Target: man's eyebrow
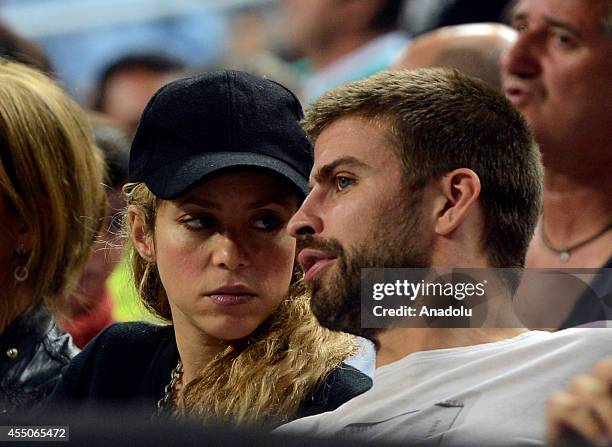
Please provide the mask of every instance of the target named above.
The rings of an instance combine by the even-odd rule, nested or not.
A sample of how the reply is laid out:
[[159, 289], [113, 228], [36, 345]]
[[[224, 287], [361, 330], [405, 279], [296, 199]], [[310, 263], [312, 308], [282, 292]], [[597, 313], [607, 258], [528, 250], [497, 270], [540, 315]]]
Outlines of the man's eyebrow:
[[[577, 37], [582, 37], [582, 34], [575, 26], [568, 22], [560, 20], [548, 16], [544, 16], [544, 20], [548, 26], [559, 28], [566, 30], [573, 34]], [[528, 20], [528, 14], [522, 11], [516, 11], [510, 11], [510, 23], [521, 22]]]
[[517, 9], [513, 9], [508, 13], [507, 18], [509, 23], [520, 22], [527, 20], [527, 15], [525, 12], [516, 10]]
[[582, 37], [581, 33], [576, 27], [569, 23], [564, 21], [562, 21], [548, 17], [545, 17], [545, 20], [548, 25], [566, 30], [573, 34], [577, 37]]
[[340, 166], [358, 167], [363, 168], [369, 169], [372, 167], [367, 164], [361, 161], [354, 157], [350, 156], [346, 156], [335, 160], [332, 162], [319, 168], [317, 172], [313, 174], [313, 179], [318, 183], [322, 183], [329, 179], [334, 171]]

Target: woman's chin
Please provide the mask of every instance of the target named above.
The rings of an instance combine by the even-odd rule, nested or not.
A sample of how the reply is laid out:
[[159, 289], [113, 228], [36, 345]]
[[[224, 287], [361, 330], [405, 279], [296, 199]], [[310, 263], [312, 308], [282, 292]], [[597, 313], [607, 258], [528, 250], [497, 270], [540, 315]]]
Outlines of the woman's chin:
[[245, 321], [229, 321], [221, 324], [209, 325], [211, 326], [202, 329], [208, 336], [213, 337], [219, 340], [230, 341], [241, 339], [246, 337], [256, 330], [259, 324]]

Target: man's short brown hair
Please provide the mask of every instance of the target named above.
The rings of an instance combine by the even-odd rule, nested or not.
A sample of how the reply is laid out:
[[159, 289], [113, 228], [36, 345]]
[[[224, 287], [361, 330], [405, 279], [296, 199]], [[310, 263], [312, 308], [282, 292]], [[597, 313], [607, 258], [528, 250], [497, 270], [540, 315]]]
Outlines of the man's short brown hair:
[[346, 84], [325, 94], [310, 107], [303, 122], [304, 128], [314, 141], [330, 123], [351, 115], [388, 123], [391, 148], [398, 154], [407, 187], [419, 190], [432, 180], [436, 179], [457, 168], [469, 168], [479, 175], [482, 187], [480, 198], [484, 212], [484, 231], [482, 237], [482, 248], [488, 255], [492, 267], [518, 267], [524, 265], [525, 255], [541, 210], [543, 170], [539, 151], [525, 121], [505, 98], [482, 82], [453, 70], [433, 69], [382, 72], [367, 79]]

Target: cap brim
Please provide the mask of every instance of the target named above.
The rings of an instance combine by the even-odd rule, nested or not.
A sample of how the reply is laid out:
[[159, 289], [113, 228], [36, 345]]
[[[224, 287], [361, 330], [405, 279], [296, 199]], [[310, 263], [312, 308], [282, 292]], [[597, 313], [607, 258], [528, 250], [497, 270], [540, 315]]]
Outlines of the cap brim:
[[282, 177], [295, 186], [298, 192], [302, 193], [304, 197], [309, 193], [309, 187], [307, 179], [295, 169], [286, 163], [275, 158], [260, 154], [255, 154], [247, 152], [209, 152], [187, 159], [175, 161], [161, 167], [145, 176], [144, 182], [151, 191], [158, 197], [165, 200], [172, 200], [178, 198], [210, 177], [229, 169], [252, 168], [264, 169]]

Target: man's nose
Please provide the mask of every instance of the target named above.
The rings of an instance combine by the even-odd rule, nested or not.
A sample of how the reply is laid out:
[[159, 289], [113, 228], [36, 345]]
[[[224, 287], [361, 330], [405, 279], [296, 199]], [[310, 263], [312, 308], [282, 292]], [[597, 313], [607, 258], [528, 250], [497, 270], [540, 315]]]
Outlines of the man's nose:
[[541, 67], [539, 59], [540, 49], [541, 44], [538, 40], [538, 36], [534, 32], [524, 31], [518, 34], [517, 40], [507, 53], [501, 58], [501, 69], [504, 77], [512, 76], [527, 79], [535, 77], [539, 75], [541, 71]]
[[295, 238], [299, 238], [301, 236], [321, 233], [323, 230], [323, 221], [320, 215], [320, 207], [316, 201], [315, 195], [311, 192], [307, 197], [298, 210], [290, 220], [287, 227], [289, 234]]

